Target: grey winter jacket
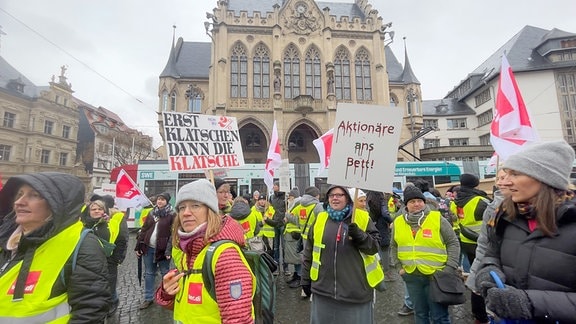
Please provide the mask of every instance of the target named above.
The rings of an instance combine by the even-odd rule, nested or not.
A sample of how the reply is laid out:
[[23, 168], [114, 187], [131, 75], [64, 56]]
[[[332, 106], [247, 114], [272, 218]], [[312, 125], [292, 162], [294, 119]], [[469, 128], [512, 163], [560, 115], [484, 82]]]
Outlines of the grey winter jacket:
[[[46, 172], [16, 176], [9, 179], [0, 194], [0, 205], [5, 206], [12, 205], [16, 194], [21, 185], [27, 184], [34, 188], [49, 204], [53, 218], [40, 228], [22, 237], [19, 243], [15, 258], [10, 261], [11, 251], [6, 251], [6, 242], [16, 227], [14, 211], [6, 215], [0, 228], [0, 268], [6, 265], [5, 271], [16, 265], [19, 261], [23, 261], [21, 273], [28, 272], [34, 255], [33, 251], [37, 249], [49, 239], [75, 223], [79, 222], [81, 208], [83, 204], [84, 194], [84, 185], [77, 177], [63, 173]], [[108, 287], [108, 274], [106, 256], [95, 234], [89, 233], [80, 244], [75, 270], [72, 271], [72, 256], [63, 267], [65, 282], [58, 280], [54, 285], [51, 292], [51, 298], [67, 292], [71, 316], [70, 323], [103, 323], [112, 299]], [[2, 280], [2, 273], [0, 273], [0, 280]]]

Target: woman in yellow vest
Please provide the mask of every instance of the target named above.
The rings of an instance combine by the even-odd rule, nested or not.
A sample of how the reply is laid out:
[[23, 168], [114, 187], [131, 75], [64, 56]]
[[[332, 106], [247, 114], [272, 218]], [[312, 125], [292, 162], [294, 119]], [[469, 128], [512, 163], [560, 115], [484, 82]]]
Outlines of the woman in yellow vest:
[[448, 310], [448, 306], [439, 304], [431, 301], [428, 296], [430, 276], [437, 271], [455, 272], [459, 264], [460, 248], [458, 239], [449, 222], [437, 211], [431, 211], [426, 204], [426, 200], [422, 192], [414, 186], [407, 186], [404, 191], [404, 201], [406, 206], [401, 215], [394, 219], [391, 244], [391, 254], [394, 264], [401, 263], [402, 268], [399, 272], [406, 284], [414, 309], [415, 324], [449, 324], [450, 320]]
[[[169, 271], [163, 278], [162, 284], [156, 292], [156, 303], [173, 310], [175, 323], [199, 323], [206, 324], [233, 323], [246, 324], [255, 322], [252, 306], [252, 299], [256, 285], [254, 277], [239, 247], [244, 245], [244, 232], [241, 226], [228, 215], [220, 216], [217, 195], [214, 185], [204, 178], [182, 186], [177, 195], [176, 202], [177, 217], [174, 222], [172, 256], [177, 270]], [[211, 270], [214, 275], [215, 301], [211, 296], [203, 281], [202, 267], [206, 253], [212, 242], [227, 240], [233, 241], [222, 244], [215, 251]]]
[[109, 286], [112, 296], [112, 303], [108, 315], [111, 316], [116, 310], [119, 304], [119, 298], [116, 290], [118, 273], [118, 265], [124, 261], [127, 249], [128, 233], [128, 227], [124, 217], [124, 213], [114, 208], [114, 197], [107, 195], [98, 200], [91, 201], [81, 216], [81, 220], [85, 228], [91, 229], [101, 240], [111, 243], [105, 251], [107, 252], [108, 271], [109, 275], [108, 278]]
[[308, 241], [304, 246], [303, 257], [302, 288], [307, 295], [314, 294], [312, 299], [310, 319], [310, 324], [339, 323], [374, 323], [373, 305], [374, 301], [374, 288], [379, 286], [383, 281], [384, 275], [377, 256], [380, 238], [379, 233], [367, 212], [359, 209], [354, 210], [354, 219], [352, 223], [352, 213], [354, 206], [347, 189], [341, 186], [333, 186], [327, 191], [325, 211], [319, 213], [308, 235]]
[[0, 194], [0, 213], [3, 217], [0, 231], [0, 323], [104, 323], [111, 301], [107, 278], [108, 274], [105, 254], [96, 236], [90, 232], [82, 236], [83, 226], [79, 220], [84, 198], [84, 185], [80, 179], [72, 175], [53, 172], [45, 172], [10, 177]]

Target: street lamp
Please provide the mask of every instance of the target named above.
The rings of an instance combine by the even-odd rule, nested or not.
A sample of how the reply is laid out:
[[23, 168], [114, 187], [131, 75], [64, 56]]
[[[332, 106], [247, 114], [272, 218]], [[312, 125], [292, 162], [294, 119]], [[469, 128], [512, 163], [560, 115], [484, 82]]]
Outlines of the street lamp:
[[[415, 113], [418, 97], [413, 88], [410, 88], [406, 97], [408, 112], [408, 113], [410, 117], [410, 133], [411, 137], [415, 137], [416, 136], [415, 129], [414, 112]], [[416, 145], [416, 141], [412, 141], [412, 152], [415, 156], [416, 149], [415, 147]]]

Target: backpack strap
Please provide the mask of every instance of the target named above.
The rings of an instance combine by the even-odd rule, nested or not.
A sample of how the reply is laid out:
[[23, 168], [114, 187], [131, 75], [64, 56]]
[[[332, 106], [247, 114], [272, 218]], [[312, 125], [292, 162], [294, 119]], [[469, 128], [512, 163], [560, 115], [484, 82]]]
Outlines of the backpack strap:
[[[72, 262], [71, 267], [72, 271], [74, 271], [76, 267], [78, 252], [79, 254], [79, 249], [83, 241], [87, 235], [88, 233], [93, 232], [93, 230], [89, 228], [84, 228], [81, 233], [79, 240], [73, 252], [72, 257]], [[63, 268], [60, 273], [60, 279], [62, 283], [66, 286], [64, 270], [64, 268]]]
[[232, 243], [236, 245], [238, 244], [231, 240], [220, 240], [210, 244], [207, 248], [207, 250], [202, 267], [202, 276], [204, 285], [206, 289], [209, 293], [213, 300], [216, 301], [216, 297], [215, 282], [214, 273], [212, 270], [212, 262], [214, 253], [222, 244], [227, 243]]

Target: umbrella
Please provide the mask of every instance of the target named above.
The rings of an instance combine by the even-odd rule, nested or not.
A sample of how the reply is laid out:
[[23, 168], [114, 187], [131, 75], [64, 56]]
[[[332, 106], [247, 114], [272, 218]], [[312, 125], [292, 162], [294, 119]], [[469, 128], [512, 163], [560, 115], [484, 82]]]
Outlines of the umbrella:
[[138, 256], [137, 267], [137, 273], [139, 284], [141, 287], [142, 275], [142, 256]]

